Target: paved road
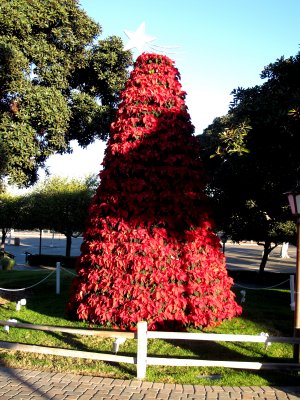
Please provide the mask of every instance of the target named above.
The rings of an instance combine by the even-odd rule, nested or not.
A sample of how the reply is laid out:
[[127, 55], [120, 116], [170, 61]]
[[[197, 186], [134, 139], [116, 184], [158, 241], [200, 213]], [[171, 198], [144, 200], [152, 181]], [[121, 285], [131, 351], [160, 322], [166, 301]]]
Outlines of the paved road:
[[[263, 247], [254, 243], [248, 243], [235, 244], [229, 242], [225, 247], [226, 262], [229, 269], [245, 269], [258, 271], [262, 256]], [[296, 267], [296, 246], [289, 246], [289, 258], [281, 258], [280, 256], [281, 246], [277, 246], [270, 254], [265, 270], [266, 272], [285, 273], [295, 273]]]
[[[18, 265], [25, 265], [26, 253], [27, 252], [34, 254], [39, 254], [40, 241], [39, 232], [22, 232], [14, 231], [11, 238], [6, 239], [5, 250], [13, 254]], [[49, 254], [64, 255], [66, 248], [66, 240], [64, 235], [58, 234], [53, 235], [48, 233], [43, 233], [41, 243], [41, 254]], [[80, 254], [80, 246], [82, 242], [82, 238], [81, 237], [72, 239], [71, 255], [76, 256]], [[14, 245], [16, 241], [19, 245]]]
[[[226, 260], [228, 269], [245, 269], [258, 271], [263, 248], [253, 243], [248, 243], [235, 244], [228, 242], [225, 247]], [[15, 231], [11, 239], [6, 241], [5, 250], [15, 255], [16, 264], [25, 265], [25, 253], [28, 252], [35, 254], [39, 254], [39, 234], [36, 232], [19, 232]], [[296, 248], [290, 245], [289, 254], [290, 258], [286, 259], [280, 258], [280, 245], [276, 249], [271, 252], [266, 268], [266, 271], [291, 273], [295, 273], [296, 259]], [[52, 235], [52, 234], [43, 233], [42, 240], [42, 245], [41, 252], [44, 254], [55, 254], [64, 255], [66, 242], [65, 237], [59, 234]], [[72, 240], [72, 244], [71, 255], [75, 256], [80, 254], [80, 246], [82, 242], [82, 238], [80, 237]], [[14, 246], [15, 238], [20, 238], [20, 245]]]
[[[256, 399], [273, 400], [291, 400], [300, 399], [300, 386], [294, 387], [230, 387], [170, 384], [146, 382], [134, 380], [125, 380], [59, 373], [53, 373], [0, 367], [0, 400], [19, 400], [23, 399], [36, 400], [40, 399], [73, 400], [107, 399], [134, 400], [152, 399], [157, 400], [179, 400], [183, 399], [204, 400], [252, 400]], [[228, 243], [225, 251], [228, 269], [258, 269], [261, 256], [262, 248], [254, 244], [246, 243], [239, 245]], [[6, 250], [14, 254], [18, 266], [22, 267], [25, 262], [25, 252], [38, 253], [39, 249], [39, 238], [37, 234], [15, 232], [14, 236], [20, 238], [20, 246], [14, 246], [14, 237], [6, 246]], [[279, 253], [280, 249], [276, 249], [271, 256], [266, 270], [291, 273], [295, 271], [296, 257], [295, 247], [290, 247], [290, 259], [281, 259]], [[42, 242], [42, 252], [49, 254], [64, 254], [65, 248], [65, 239], [61, 236], [44, 234]], [[80, 255], [81, 238], [73, 240], [72, 255]]]
[[300, 387], [228, 387], [172, 384], [156, 383], [133, 380], [125, 380], [59, 373], [50, 373], [38, 371], [33, 371], [21, 369], [11, 369], [0, 367], [0, 392], [1, 400], [6, 400], [10, 399], [17, 400], [25, 399], [36, 400], [40, 399], [73, 400], [107, 399], [116, 400], [179, 400], [183, 399], [204, 400], [252, 400], [256, 399], [267, 400], [294, 400], [300, 398]]

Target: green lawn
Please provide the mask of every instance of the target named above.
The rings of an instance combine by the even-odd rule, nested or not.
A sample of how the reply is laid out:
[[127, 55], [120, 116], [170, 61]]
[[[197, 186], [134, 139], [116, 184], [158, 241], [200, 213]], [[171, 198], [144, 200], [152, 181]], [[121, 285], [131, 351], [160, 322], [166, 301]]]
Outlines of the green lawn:
[[[0, 320], [14, 319], [26, 323], [81, 327], [87, 327], [87, 323], [70, 321], [66, 317], [65, 312], [72, 276], [68, 273], [62, 270], [62, 286], [60, 295], [55, 295], [55, 274], [39, 285], [24, 292], [11, 292], [9, 298], [1, 291]], [[293, 336], [293, 314], [290, 309], [290, 292], [286, 289], [273, 289], [271, 290], [246, 290], [246, 301], [243, 305], [244, 311], [242, 316], [231, 321], [226, 321], [217, 328], [204, 330], [208, 332], [242, 334], [258, 334], [265, 332], [272, 336]], [[293, 346], [275, 343], [267, 347], [259, 343], [212, 342], [149, 340], [148, 349], [148, 356], [170, 356], [186, 358], [188, 357], [212, 360], [260, 361], [292, 361]], [[294, 385], [299, 383], [297, 374], [292, 372], [254, 371], [207, 367], [170, 367], [148, 366], [146, 379], [150, 381], [193, 384], [234, 386], [239, 385]], [[136, 366], [127, 364], [116, 364], [104, 362], [41, 355], [0, 350], [0, 364], [7, 366], [42, 369], [54, 371], [67, 371], [75, 373], [91, 374], [126, 379], [134, 379], [136, 375]], [[48, 332], [11, 328], [8, 335], [0, 326], [0, 341], [7, 341], [90, 351], [111, 352], [113, 339]], [[50, 272], [45, 270], [37, 271], [0, 271], [0, 288], [22, 288], [30, 286], [43, 279]], [[136, 355], [136, 340], [128, 340], [121, 346], [118, 355]], [[16, 301], [25, 297], [28, 304], [19, 311], [16, 311]], [[242, 298], [238, 287], [236, 291], [238, 302]]]

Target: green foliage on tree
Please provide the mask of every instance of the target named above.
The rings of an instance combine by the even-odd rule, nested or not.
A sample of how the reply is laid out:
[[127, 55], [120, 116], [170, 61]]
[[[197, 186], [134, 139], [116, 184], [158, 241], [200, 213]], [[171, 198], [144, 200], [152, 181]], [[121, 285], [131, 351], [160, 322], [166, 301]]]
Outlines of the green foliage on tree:
[[216, 206], [219, 227], [236, 240], [249, 239], [263, 242], [265, 251], [260, 270], [263, 271], [273, 243], [277, 244], [283, 241], [293, 241], [295, 237], [295, 225], [291, 220], [286, 198], [283, 193], [294, 187], [299, 179], [300, 168], [299, 149], [300, 113], [300, 52], [295, 57], [281, 58], [263, 70], [261, 77], [266, 80], [262, 85], [247, 89], [239, 88], [233, 91], [233, 100], [227, 115], [216, 119], [199, 137], [202, 147], [202, 156], [210, 173], [211, 181], [208, 190]]
[[43, 167], [46, 160], [54, 152], [70, 152], [70, 141], [75, 138], [81, 146], [86, 146], [96, 138], [105, 139], [108, 132], [108, 127], [113, 117], [119, 91], [123, 86], [127, 78], [127, 68], [131, 63], [131, 53], [123, 51], [122, 41], [117, 37], [99, 40], [101, 29], [80, 7], [78, 0], [1, 0], [0, 9], [0, 176], [8, 176], [11, 183], [21, 186], [28, 186], [36, 181], [38, 168]]
[[94, 192], [94, 182], [90, 177], [85, 180], [61, 178], [62, 177], [53, 177], [39, 185], [27, 198], [29, 206], [27, 213], [27, 228], [49, 229], [61, 233], [65, 235], [67, 240], [66, 245], [66, 256], [70, 256], [71, 249], [72, 237], [78, 237], [84, 230], [88, 207]]
[[0, 193], [0, 227], [2, 235], [1, 238], [1, 247], [3, 250], [5, 246], [5, 242], [7, 235], [11, 229], [16, 228], [20, 226], [20, 214], [22, 214], [23, 200], [21, 196], [15, 196], [8, 193]]
[[2, 231], [2, 237], [1, 241], [3, 249], [7, 233], [12, 229], [37, 229], [41, 231], [44, 229], [49, 229], [64, 234], [67, 240], [66, 247], [66, 256], [70, 255], [71, 247], [72, 237], [76, 237], [83, 232], [88, 208], [95, 191], [98, 184], [96, 177], [92, 175], [84, 179], [70, 179], [58, 177], [54, 177], [38, 184], [32, 191], [24, 195], [14, 195], [7, 193], [0, 194], [0, 228]]

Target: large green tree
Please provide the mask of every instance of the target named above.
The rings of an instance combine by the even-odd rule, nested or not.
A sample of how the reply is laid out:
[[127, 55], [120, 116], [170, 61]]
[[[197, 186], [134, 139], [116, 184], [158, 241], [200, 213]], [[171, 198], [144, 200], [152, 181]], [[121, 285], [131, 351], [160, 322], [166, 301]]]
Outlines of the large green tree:
[[299, 152], [300, 112], [300, 54], [287, 59], [281, 58], [266, 67], [260, 76], [266, 81], [260, 85], [247, 89], [239, 88], [233, 91], [233, 100], [228, 114], [215, 120], [199, 137], [202, 145], [202, 155], [210, 172], [211, 180], [208, 190], [217, 207], [219, 227], [231, 234], [236, 240], [251, 239], [264, 243], [264, 252], [260, 270], [263, 271], [273, 245], [283, 241], [293, 240], [295, 229], [290, 217], [286, 199], [283, 193], [294, 187], [299, 179], [300, 165]]
[[75, 139], [84, 147], [97, 138], [105, 139], [113, 115], [119, 92], [127, 78], [127, 68], [131, 63], [131, 53], [123, 51], [122, 41], [117, 37], [100, 40], [101, 27], [86, 15], [79, 5], [78, 0], [2, 0], [0, 6], [0, 177], [8, 176], [11, 183], [21, 186], [28, 186], [36, 181], [38, 168], [43, 167], [47, 157], [56, 152], [70, 152], [70, 140]]

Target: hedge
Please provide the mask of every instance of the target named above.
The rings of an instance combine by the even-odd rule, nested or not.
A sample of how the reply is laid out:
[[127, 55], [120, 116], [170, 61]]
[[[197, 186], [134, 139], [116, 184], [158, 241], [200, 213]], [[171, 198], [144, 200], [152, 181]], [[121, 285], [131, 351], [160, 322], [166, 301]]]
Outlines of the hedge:
[[27, 259], [28, 264], [31, 266], [51, 266], [55, 267], [57, 262], [60, 262], [62, 267], [72, 268], [75, 269], [76, 263], [78, 257], [76, 256], [69, 256], [69, 257], [61, 255], [35, 254], [28, 254]]

